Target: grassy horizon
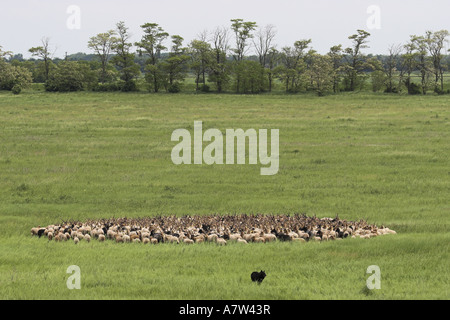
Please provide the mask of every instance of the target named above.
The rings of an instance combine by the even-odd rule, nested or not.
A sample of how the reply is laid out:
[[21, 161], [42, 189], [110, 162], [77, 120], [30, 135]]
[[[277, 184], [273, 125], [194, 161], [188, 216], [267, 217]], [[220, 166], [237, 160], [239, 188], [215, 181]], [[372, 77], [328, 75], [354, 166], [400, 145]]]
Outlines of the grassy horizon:
[[[449, 96], [405, 96], [365, 93], [346, 93], [319, 98], [313, 95], [252, 95], [108, 93], [87, 92], [60, 94], [27, 91], [17, 96], [0, 91], [0, 299], [344, 299], [448, 299], [450, 159]], [[355, 220], [361, 219], [396, 230], [398, 234], [369, 239], [347, 239], [342, 241], [304, 244], [286, 243], [217, 246], [206, 244], [191, 246], [163, 244], [158, 246], [106, 243], [56, 243], [30, 237], [29, 228], [74, 219], [151, 216], [169, 214], [210, 214], [214, 213], [304, 214]], [[203, 121], [203, 128], [280, 129], [280, 169], [276, 176], [260, 176], [261, 165], [173, 165], [169, 155], [176, 143], [169, 141], [174, 129], [185, 128], [192, 132], [195, 120]], [[382, 279], [381, 290], [363, 291], [368, 275], [364, 272], [369, 265], [380, 265]], [[68, 290], [66, 268], [73, 264], [81, 266], [82, 290]], [[268, 275], [261, 287], [250, 282], [250, 272], [265, 269]]]

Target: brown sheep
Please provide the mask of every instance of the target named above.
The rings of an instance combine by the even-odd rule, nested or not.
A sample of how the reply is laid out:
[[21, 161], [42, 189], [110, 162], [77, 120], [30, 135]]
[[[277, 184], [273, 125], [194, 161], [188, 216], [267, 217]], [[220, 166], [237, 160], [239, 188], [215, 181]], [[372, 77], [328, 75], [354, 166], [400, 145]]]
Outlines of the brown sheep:
[[227, 241], [225, 239], [221, 238], [217, 238], [216, 242], [217, 244], [222, 246], [227, 244]]
[[217, 242], [218, 238], [217, 234], [212, 234], [208, 236], [207, 239], [208, 242]]
[[262, 237], [258, 237], [260, 236], [256, 237], [255, 237], [253, 241], [257, 243], [265, 243], [265, 239]]

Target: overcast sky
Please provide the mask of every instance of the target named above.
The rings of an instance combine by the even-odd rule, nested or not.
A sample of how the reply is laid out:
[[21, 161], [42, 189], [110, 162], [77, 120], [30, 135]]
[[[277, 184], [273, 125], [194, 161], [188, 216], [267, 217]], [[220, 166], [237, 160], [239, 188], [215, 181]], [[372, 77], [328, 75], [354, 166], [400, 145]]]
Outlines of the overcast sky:
[[[0, 7], [0, 45], [3, 49], [30, 56], [27, 52], [30, 47], [39, 45], [42, 37], [49, 37], [58, 57], [63, 57], [65, 53], [88, 52], [87, 43], [89, 37], [113, 28], [117, 22], [123, 20], [130, 29], [134, 41], [138, 41], [142, 34], [139, 26], [147, 22], [155, 22], [171, 34], [180, 34], [185, 40], [185, 44], [196, 37], [198, 33], [206, 29], [211, 30], [218, 26], [230, 26], [230, 19], [241, 18], [247, 21], [256, 21], [260, 27], [271, 23], [277, 30], [276, 44], [278, 48], [292, 44], [297, 40], [311, 38], [313, 48], [322, 53], [327, 52], [330, 47], [336, 44], [350, 45], [348, 36], [355, 33], [357, 29], [365, 29], [371, 33], [369, 53], [385, 53], [390, 44], [403, 43], [407, 42], [410, 34], [422, 34], [427, 30], [450, 29], [450, 0], [369, 0], [224, 0], [220, 1], [212, 0], [119, 0], [30, 0], [8, 1], [2, 0]], [[66, 24], [77, 27], [77, 16], [66, 12], [72, 4], [80, 9], [80, 28], [70, 29]], [[380, 18], [378, 26], [375, 11], [368, 12], [368, 8], [374, 5], [379, 8]]]

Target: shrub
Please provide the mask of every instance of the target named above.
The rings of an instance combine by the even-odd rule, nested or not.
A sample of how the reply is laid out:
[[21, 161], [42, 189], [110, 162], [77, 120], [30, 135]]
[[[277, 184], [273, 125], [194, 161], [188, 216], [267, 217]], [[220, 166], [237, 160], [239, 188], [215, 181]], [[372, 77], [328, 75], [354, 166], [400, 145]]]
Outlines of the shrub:
[[412, 82], [409, 86], [408, 89], [408, 94], [414, 95], [421, 94], [422, 94], [422, 90], [421, 86]]
[[134, 92], [138, 91], [138, 88], [136, 82], [132, 80], [128, 81], [125, 81], [121, 82], [119, 86], [120, 86], [120, 90], [123, 92]]
[[168, 90], [169, 93], [179, 93], [181, 90], [181, 84], [177, 82], [176, 82], [171, 85], [169, 85]]
[[95, 85], [92, 89], [93, 91], [98, 92], [109, 92], [120, 91], [122, 90], [120, 85], [116, 82], [112, 82], [110, 83], [99, 83]]
[[64, 61], [59, 63], [57, 67], [50, 75], [49, 80], [45, 83], [45, 87], [46, 91], [55, 92], [55, 91], [64, 92], [69, 92], [80, 91], [96, 85], [94, 85], [98, 80], [94, 71], [90, 70], [90, 69], [87, 65], [72, 61]]
[[210, 91], [210, 87], [208, 85], [204, 84], [199, 87], [199, 91], [206, 93], [209, 93]]
[[32, 75], [30, 71], [23, 67], [18, 66], [14, 66], [5, 62], [0, 61], [0, 89], [7, 90], [11, 90], [16, 86], [16, 91], [20, 89], [21, 90], [29, 86], [32, 82]]
[[441, 88], [437, 87], [435, 87], [434, 90], [435, 93], [439, 95], [442, 95], [446, 93], [445, 90], [441, 90]]
[[20, 94], [22, 90], [21, 86], [19, 85], [15, 85], [12, 89], [12, 93], [16, 95]]

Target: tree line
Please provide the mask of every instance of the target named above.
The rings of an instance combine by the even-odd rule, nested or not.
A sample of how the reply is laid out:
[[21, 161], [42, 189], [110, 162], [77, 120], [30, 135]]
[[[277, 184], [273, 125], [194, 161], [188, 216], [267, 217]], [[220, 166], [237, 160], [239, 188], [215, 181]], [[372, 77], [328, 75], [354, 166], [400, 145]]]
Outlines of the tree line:
[[[87, 43], [95, 59], [84, 60], [75, 58], [54, 59], [49, 38], [43, 38], [40, 45], [29, 49], [33, 58], [26, 60], [20, 55], [15, 55], [0, 48], [0, 88], [18, 93], [32, 82], [44, 82], [46, 91], [76, 91], [83, 90], [106, 91], [137, 91], [140, 83], [145, 83], [146, 88], [152, 92], [164, 91], [174, 93], [181, 91], [187, 76], [194, 77], [196, 92], [229, 92], [254, 94], [272, 91], [276, 84], [288, 93], [313, 91], [319, 96], [329, 93], [360, 90], [369, 83], [373, 91], [383, 91], [389, 93], [425, 94], [431, 90], [439, 94], [450, 92], [444, 90], [445, 72], [450, 69], [450, 56], [444, 52], [449, 35], [448, 30], [428, 31], [423, 35], [412, 35], [406, 44], [390, 45], [386, 55], [373, 56], [364, 53], [364, 49], [368, 48], [370, 33], [364, 30], [357, 30], [355, 34], [348, 36], [352, 44], [346, 48], [339, 44], [331, 47], [328, 53], [320, 54], [311, 47], [312, 39], [300, 39], [292, 45], [277, 49], [275, 42], [276, 30], [273, 25], [258, 27], [257, 23], [240, 19], [232, 19], [230, 27], [218, 27], [211, 32], [202, 32], [186, 46], [181, 35], [171, 35], [155, 22], [141, 25], [143, 35], [140, 41], [132, 43], [129, 29], [124, 22], [118, 22], [114, 29], [92, 36]], [[250, 49], [254, 52], [251, 56]]]

